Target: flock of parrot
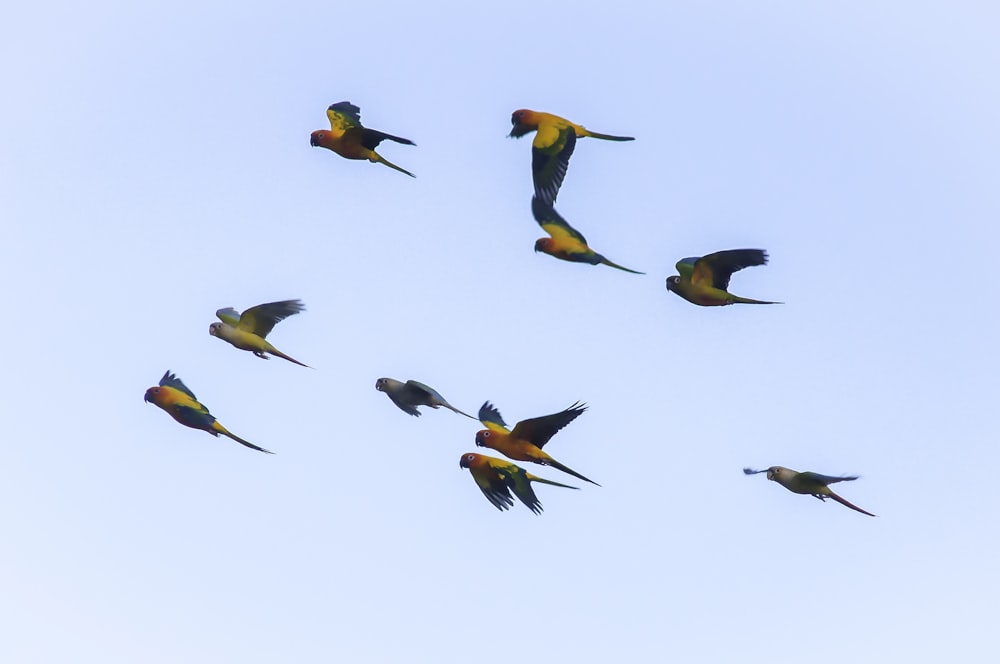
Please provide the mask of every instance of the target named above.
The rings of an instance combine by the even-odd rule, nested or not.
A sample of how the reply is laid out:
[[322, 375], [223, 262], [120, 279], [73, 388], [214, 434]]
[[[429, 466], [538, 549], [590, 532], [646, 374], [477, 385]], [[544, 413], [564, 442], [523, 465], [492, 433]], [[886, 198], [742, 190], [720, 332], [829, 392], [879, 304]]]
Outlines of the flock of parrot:
[[[565, 261], [607, 266], [629, 273], [644, 274], [613, 262], [590, 248], [584, 236], [559, 215], [554, 206], [579, 137], [624, 142], [635, 138], [598, 133], [553, 114], [522, 109], [512, 113], [510, 137], [519, 138], [533, 132], [531, 167], [534, 191], [531, 203], [532, 216], [549, 237], [536, 240], [535, 250]], [[421, 416], [418, 407], [444, 408], [479, 422], [484, 426], [475, 435], [475, 445], [494, 450], [513, 460], [549, 466], [597, 487], [601, 485], [556, 460], [543, 449], [553, 436], [586, 411], [587, 405], [578, 402], [557, 413], [521, 420], [510, 430], [498, 410], [488, 400], [480, 407], [477, 418], [453, 406], [434, 389], [418, 381], [384, 377], [376, 380], [375, 389], [386, 394], [397, 407], [411, 416]], [[698, 306], [781, 303], [735, 296], [727, 291], [732, 274], [747, 267], [765, 265], [769, 257], [763, 249], [734, 249], [679, 260], [675, 266], [679, 274], [667, 278], [665, 289]], [[306, 309], [300, 299], [260, 304], [241, 312], [229, 307], [215, 312], [221, 322], [210, 323], [209, 334], [265, 360], [272, 355], [303, 367], [309, 366], [276, 349], [266, 338], [277, 323]], [[539, 477], [512, 462], [500, 458], [469, 452], [460, 455], [460, 468], [468, 469], [480, 491], [498, 510], [508, 510], [514, 503], [514, 495], [536, 515], [543, 508], [530, 484], [539, 483], [570, 489], [579, 488]], [[362, 126], [359, 107], [346, 100], [327, 107], [330, 129], [311, 132], [310, 145], [330, 150], [347, 159], [370, 160], [415, 178], [410, 172], [380, 156], [375, 150], [383, 140], [414, 146], [413, 141]], [[182, 425], [229, 438], [249, 448], [267, 454], [273, 453], [232, 433], [221, 424], [174, 373], [166, 371], [157, 385], [146, 389], [144, 400], [158, 406]], [[763, 470], [743, 469], [746, 475], [762, 474], [794, 493], [811, 495], [823, 501], [828, 497], [864, 515], [875, 516], [845, 500], [828, 488], [831, 483], [856, 480], [857, 476], [831, 476], [774, 466]]]

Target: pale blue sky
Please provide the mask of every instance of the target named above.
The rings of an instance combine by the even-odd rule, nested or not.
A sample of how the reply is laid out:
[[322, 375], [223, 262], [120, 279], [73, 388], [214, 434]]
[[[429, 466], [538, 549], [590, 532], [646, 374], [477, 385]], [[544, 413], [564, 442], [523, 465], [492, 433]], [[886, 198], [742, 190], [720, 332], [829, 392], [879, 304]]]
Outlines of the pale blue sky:
[[[7, 308], [0, 567], [0, 660], [14, 662], [657, 662], [981, 661], [996, 649], [998, 467], [995, 248], [1000, 242], [1000, 12], [988, 2], [546, 3], [354, 3], [236, 4], [36, 2], [8, 9], [0, 27], [4, 96], [0, 153], [0, 273]], [[510, 423], [585, 401], [591, 407], [545, 448], [604, 487], [537, 488], [546, 513], [494, 510], [457, 462], [473, 446], [477, 424], [443, 410], [409, 418], [372, 388], [378, 376], [421, 379], [467, 412], [492, 399]], [[531, 249], [542, 233], [530, 217], [530, 139], [506, 140], [511, 110], [524, 107], [558, 113], [597, 131], [637, 136], [635, 143], [579, 141], [557, 207], [600, 253], [647, 276], [556, 261]], [[786, 305], [703, 309], [664, 290], [677, 258], [740, 246], [766, 248], [772, 263], [735, 274], [732, 291]], [[216, 308], [302, 297], [309, 310], [276, 326], [272, 342], [315, 370], [239, 352], [207, 334]], [[380, 152], [418, 178], [309, 147], [309, 132], [326, 127], [325, 106], [344, 99], [359, 105], [366, 125], [415, 140], [417, 147], [384, 143]], [[277, 453], [269, 457], [180, 426], [141, 398], [167, 369], [175, 371], [230, 430]], [[792, 493], [739, 469], [774, 465], [863, 477], [837, 489], [878, 519]], [[528, 468], [559, 482], [568, 478], [553, 469]]]

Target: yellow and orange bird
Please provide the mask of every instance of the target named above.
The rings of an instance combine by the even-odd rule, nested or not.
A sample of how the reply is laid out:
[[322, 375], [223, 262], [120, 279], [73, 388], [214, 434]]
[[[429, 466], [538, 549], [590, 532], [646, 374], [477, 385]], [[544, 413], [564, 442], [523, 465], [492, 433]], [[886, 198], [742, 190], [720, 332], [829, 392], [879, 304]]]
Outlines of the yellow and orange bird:
[[564, 261], [584, 263], [592, 265], [603, 264], [619, 270], [635, 274], [645, 274], [619, 265], [592, 250], [588, 245], [586, 239], [563, 218], [556, 211], [552, 206], [546, 204], [536, 196], [532, 198], [532, 213], [536, 221], [551, 237], [538, 239], [535, 244], [535, 251], [545, 253]]
[[513, 128], [508, 136], [519, 138], [533, 131], [537, 131], [532, 144], [532, 169], [535, 195], [548, 205], [554, 204], [568, 168], [569, 160], [573, 152], [577, 138], [590, 137], [613, 141], [633, 141], [633, 137], [614, 136], [590, 131], [583, 127], [556, 115], [524, 109], [512, 112], [511, 121]]
[[326, 111], [331, 125], [331, 130], [319, 130], [312, 132], [310, 142], [312, 146], [325, 148], [333, 151], [345, 158], [358, 160], [363, 159], [382, 164], [413, 177], [412, 173], [390, 162], [377, 153], [375, 149], [382, 141], [387, 139], [401, 144], [416, 145], [410, 140], [364, 127], [360, 120], [360, 108], [348, 101], [344, 101], [330, 105]]
[[216, 420], [204, 405], [199, 402], [191, 390], [187, 388], [179, 378], [168, 370], [160, 380], [158, 386], [151, 387], [145, 392], [144, 401], [154, 404], [169, 414], [178, 422], [188, 427], [205, 431], [217, 437], [221, 434], [245, 446], [264, 453], [274, 454], [268, 450], [253, 444], [231, 433]]
[[306, 310], [304, 304], [299, 300], [288, 300], [262, 304], [250, 308], [241, 313], [230, 307], [217, 310], [216, 315], [222, 322], [210, 323], [209, 334], [221, 339], [240, 349], [250, 351], [255, 355], [263, 359], [269, 359], [268, 353], [304, 367], [308, 366], [276, 349], [266, 338], [276, 324], [288, 317]]
[[498, 458], [472, 453], [466, 453], [461, 457], [460, 467], [469, 469], [477, 485], [489, 501], [502, 512], [514, 504], [510, 491], [535, 514], [541, 514], [542, 506], [530, 485], [532, 481], [570, 489], [578, 488], [537, 477], [515, 464]]
[[513, 430], [509, 430], [498, 410], [487, 401], [479, 410], [479, 419], [486, 428], [477, 432], [475, 440], [477, 446], [491, 448], [514, 460], [525, 461], [551, 466], [584, 481], [600, 486], [595, 482], [560, 463], [541, 449], [554, 435], [586, 410], [586, 406], [578, 402], [561, 412], [518, 422]]

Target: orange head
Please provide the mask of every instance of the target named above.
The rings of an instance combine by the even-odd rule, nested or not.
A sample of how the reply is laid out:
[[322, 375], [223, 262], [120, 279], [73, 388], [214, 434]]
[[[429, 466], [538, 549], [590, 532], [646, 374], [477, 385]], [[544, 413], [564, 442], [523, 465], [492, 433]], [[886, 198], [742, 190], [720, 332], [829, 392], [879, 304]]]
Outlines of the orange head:
[[521, 109], [513, 112], [511, 118], [511, 122], [513, 127], [508, 137], [520, 137], [538, 128], [538, 123], [535, 112], [527, 109]]
[[477, 446], [482, 447], [492, 447], [491, 442], [491, 438], [496, 434], [488, 429], [484, 429], [477, 432], [475, 440]]
[[553, 255], [553, 246], [554, 242], [552, 238], [539, 238], [534, 245], [534, 252], [541, 252]]
[[153, 403], [156, 405], [160, 404], [161, 393], [163, 388], [159, 386], [155, 386], [147, 389], [144, 396], [144, 401], [147, 402]]
[[481, 464], [483, 458], [481, 455], [473, 453], [467, 453], [462, 455], [460, 462], [460, 468], [470, 468]]
[[316, 147], [327, 147], [329, 150], [328, 144], [332, 137], [330, 130], [316, 130], [311, 133], [310, 142], [311, 146]]

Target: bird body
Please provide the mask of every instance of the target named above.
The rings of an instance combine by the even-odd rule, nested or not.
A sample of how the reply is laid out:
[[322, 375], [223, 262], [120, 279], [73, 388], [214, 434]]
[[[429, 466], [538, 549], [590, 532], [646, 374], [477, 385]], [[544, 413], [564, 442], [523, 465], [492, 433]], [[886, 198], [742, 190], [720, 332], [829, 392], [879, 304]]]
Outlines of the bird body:
[[536, 221], [550, 237], [537, 239], [534, 251], [546, 253], [560, 260], [596, 265], [601, 264], [633, 274], [645, 274], [614, 263], [590, 248], [584, 236], [571, 226], [552, 206], [547, 204], [536, 196], [532, 198], [532, 213]]
[[145, 392], [144, 400], [157, 406], [166, 412], [182, 425], [207, 432], [215, 436], [223, 435], [252, 449], [271, 454], [272, 452], [249, 442], [233, 434], [220, 424], [204, 405], [199, 402], [191, 390], [186, 387], [183, 382], [168, 370], [160, 380], [158, 386], [151, 387]]
[[378, 391], [386, 393], [395, 405], [408, 414], [415, 416], [422, 415], [416, 406], [428, 406], [435, 409], [443, 407], [472, 419], [476, 418], [459, 410], [446, 401], [437, 391], [422, 383], [412, 380], [408, 380], [404, 383], [395, 379], [382, 377], [378, 379], [375, 386]]
[[723, 306], [736, 303], [759, 304], [780, 304], [780, 303], [750, 299], [731, 294], [727, 291], [731, 275], [735, 272], [749, 266], [765, 265], [768, 259], [767, 252], [759, 249], [722, 250], [702, 257], [691, 257], [682, 259], [675, 265], [680, 275], [668, 277], [666, 281], [666, 288], [688, 301], [699, 306]]
[[558, 413], [521, 421], [512, 430], [508, 430], [498, 410], [487, 401], [479, 410], [479, 419], [486, 428], [478, 432], [475, 439], [477, 446], [491, 448], [514, 460], [531, 462], [551, 466], [589, 483], [600, 485], [557, 461], [541, 448], [560, 430], [586, 410], [586, 405], [577, 403]]
[[469, 469], [478, 486], [489, 501], [501, 511], [508, 509], [513, 503], [510, 491], [535, 514], [542, 513], [542, 506], [530, 484], [536, 482], [571, 489], [577, 488], [535, 476], [515, 464], [498, 458], [472, 453], [465, 453], [460, 460], [460, 467]]
[[532, 143], [532, 169], [535, 195], [549, 205], [554, 204], [568, 168], [568, 162], [574, 150], [577, 138], [590, 137], [613, 141], [631, 141], [635, 138], [596, 133], [556, 115], [524, 109], [512, 112], [511, 122], [513, 126], [509, 136], [519, 138], [533, 131], [537, 132]]
[[854, 505], [833, 492], [827, 485], [844, 481], [855, 481], [859, 476], [829, 476], [811, 472], [799, 472], [780, 466], [773, 466], [765, 470], [755, 470], [748, 468], [743, 469], [746, 475], [765, 473], [768, 480], [775, 481], [793, 493], [811, 495], [823, 501], [828, 497], [856, 511], [869, 516], [877, 516]]
[[276, 323], [306, 309], [300, 300], [287, 300], [262, 304], [248, 309], [241, 314], [233, 308], [220, 309], [215, 313], [222, 322], [211, 323], [209, 330], [210, 334], [226, 341], [237, 348], [253, 352], [258, 358], [269, 359], [267, 354], [277, 356], [304, 367], [308, 366], [276, 349], [266, 338]]
[[331, 125], [331, 130], [319, 130], [312, 132], [310, 142], [311, 146], [327, 148], [345, 158], [358, 160], [366, 159], [374, 163], [380, 163], [415, 178], [412, 173], [390, 162], [377, 153], [375, 149], [382, 141], [387, 139], [401, 144], [415, 145], [411, 140], [364, 127], [360, 120], [360, 108], [347, 101], [330, 105], [326, 111]]

